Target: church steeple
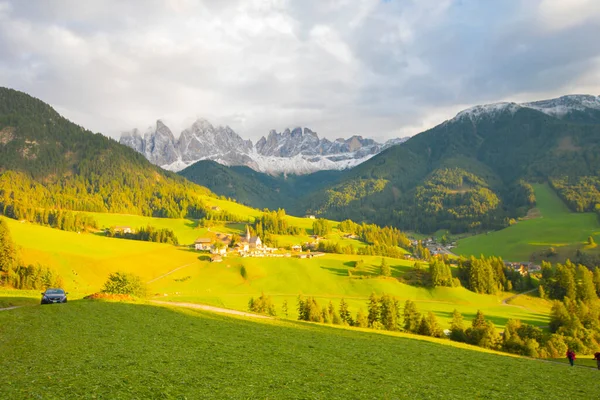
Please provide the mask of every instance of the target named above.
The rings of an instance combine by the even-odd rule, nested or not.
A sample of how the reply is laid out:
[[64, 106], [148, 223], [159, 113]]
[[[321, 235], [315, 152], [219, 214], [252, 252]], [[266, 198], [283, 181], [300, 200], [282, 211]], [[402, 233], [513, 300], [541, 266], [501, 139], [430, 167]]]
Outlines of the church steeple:
[[246, 239], [249, 243], [251, 237], [250, 234], [249, 228], [247, 224], [246, 227]]

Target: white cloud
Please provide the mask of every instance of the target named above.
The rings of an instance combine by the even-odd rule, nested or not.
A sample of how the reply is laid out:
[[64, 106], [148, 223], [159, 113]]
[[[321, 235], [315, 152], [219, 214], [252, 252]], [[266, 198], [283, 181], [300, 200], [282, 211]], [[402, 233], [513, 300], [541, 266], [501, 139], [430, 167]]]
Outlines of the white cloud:
[[569, 28], [590, 20], [595, 20], [596, 24], [600, 15], [600, 3], [596, 0], [542, 0], [538, 7], [540, 21], [544, 29], [549, 31], [562, 30]]
[[416, 133], [455, 115], [460, 107], [528, 95], [530, 100], [559, 95], [573, 89], [583, 92], [599, 87], [596, 57], [600, 56], [600, 45], [593, 39], [600, 31], [594, 19], [596, 3], [577, 0], [572, 8], [561, 9], [562, 2], [502, 2], [492, 6], [471, 1], [433, 0], [408, 1], [340, 0], [333, 1], [237, 0], [225, 1], [173, 0], [122, 1], [118, 0], [37, 0], [0, 2], [0, 85], [23, 90], [55, 106], [64, 115], [87, 128], [117, 137], [121, 130], [146, 127], [161, 117], [178, 133], [196, 117], [204, 117], [216, 123], [229, 124], [244, 137], [256, 139], [273, 129], [305, 125], [330, 138], [357, 134], [380, 138]]

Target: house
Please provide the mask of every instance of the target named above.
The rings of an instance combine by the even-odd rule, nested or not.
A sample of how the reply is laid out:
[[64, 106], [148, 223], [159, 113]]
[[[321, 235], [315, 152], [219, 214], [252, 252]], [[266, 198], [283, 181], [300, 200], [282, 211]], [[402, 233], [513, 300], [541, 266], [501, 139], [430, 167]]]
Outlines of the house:
[[235, 244], [235, 250], [239, 252], [248, 252], [249, 250], [249, 244], [246, 242], [244, 242], [240, 241]]
[[212, 256], [211, 257], [211, 262], [221, 262], [223, 261], [222, 256], [218, 255], [214, 255]]
[[218, 247], [215, 242], [210, 248], [210, 250], [211, 254], [226, 255], [228, 247], [227, 245], [223, 245], [219, 247]]
[[316, 219], [315, 215], [306, 215], [305, 218], [312, 219]]
[[291, 250], [294, 251], [301, 252], [302, 250], [302, 246], [300, 245], [293, 245], [292, 247], [291, 245]]
[[119, 232], [121, 233], [128, 234], [133, 233], [133, 231], [131, 227], [127, 226], [115, 226], [114, 229], [115, 232]]
[[348, 239], [357, 239], [358, 237], [357, 235], [353, 234], [349, 233], [351, 234], [346, 234], [344, 237]]
[[305, 253], [300, 253], [302, 254], [298, 254], [297, 257], [301, 259], [305, 259], [309, 257], [309, 254]]
[[212, 206], [211, 209], [213, 211], [220, 211], [220, 207], [218, 206]]
[[207, 251], [211, 250], [212, 245], [214, 241], [210, 238], [197, 238], [194, 243], [195, 250], [203, 251]]

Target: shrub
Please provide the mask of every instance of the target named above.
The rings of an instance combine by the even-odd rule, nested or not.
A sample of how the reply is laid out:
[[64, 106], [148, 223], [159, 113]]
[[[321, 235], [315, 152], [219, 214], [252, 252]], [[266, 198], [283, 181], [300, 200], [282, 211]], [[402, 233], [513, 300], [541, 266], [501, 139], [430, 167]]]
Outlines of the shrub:
[[133, 274], [120, 272], [110, 274], [101, 292], [103, 293], [129, 295], [142, 298], [147, 296], [147, 288], [145, 284], [141, 279], [141, 278]]

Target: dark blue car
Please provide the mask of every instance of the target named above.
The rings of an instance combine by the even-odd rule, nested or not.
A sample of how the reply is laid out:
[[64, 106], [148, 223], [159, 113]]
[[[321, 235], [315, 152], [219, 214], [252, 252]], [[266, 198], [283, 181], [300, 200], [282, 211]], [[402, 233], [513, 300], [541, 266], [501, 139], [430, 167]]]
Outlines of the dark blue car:
[[56, 288], [50, 288], [45, 290], [42, 294], [41, 304], [64, 303], [68, 302], [66, 297], [67, 293], [62, 289]]

